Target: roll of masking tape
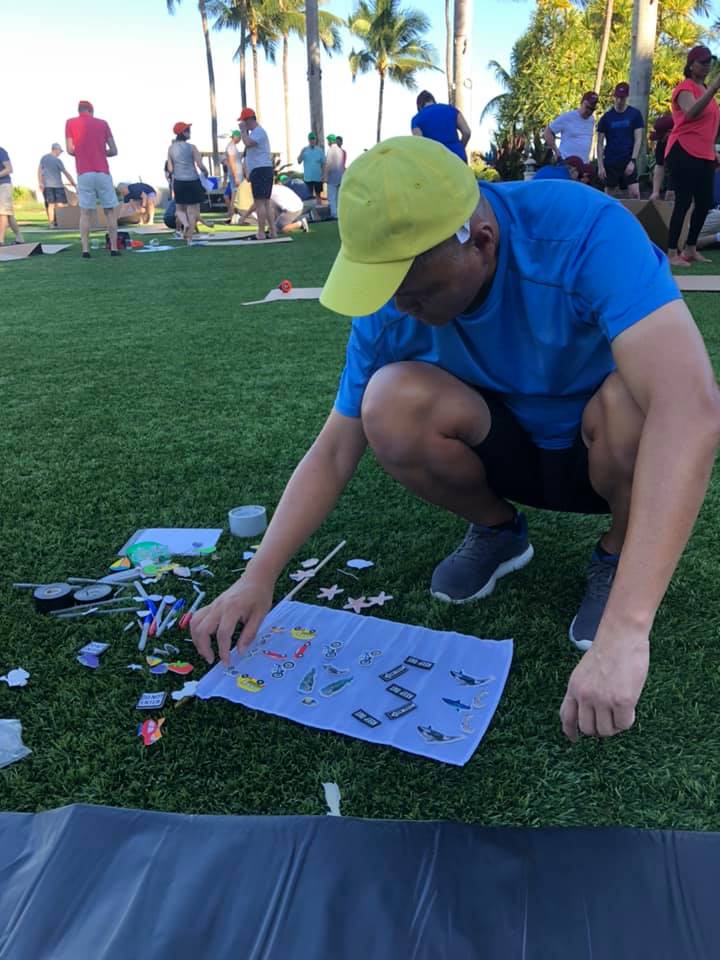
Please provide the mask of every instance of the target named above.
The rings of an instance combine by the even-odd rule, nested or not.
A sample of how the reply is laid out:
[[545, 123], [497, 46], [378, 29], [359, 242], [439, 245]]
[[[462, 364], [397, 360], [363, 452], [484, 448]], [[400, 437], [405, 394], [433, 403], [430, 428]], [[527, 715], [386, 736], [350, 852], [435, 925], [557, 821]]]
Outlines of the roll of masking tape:
[[266, 509], [262, 506], [256, 505], [246, 505], [231, 509], [228, 514], [230, 531], [234, 536], [244, 538], [255, 537], [265, 531], [267, 527]]

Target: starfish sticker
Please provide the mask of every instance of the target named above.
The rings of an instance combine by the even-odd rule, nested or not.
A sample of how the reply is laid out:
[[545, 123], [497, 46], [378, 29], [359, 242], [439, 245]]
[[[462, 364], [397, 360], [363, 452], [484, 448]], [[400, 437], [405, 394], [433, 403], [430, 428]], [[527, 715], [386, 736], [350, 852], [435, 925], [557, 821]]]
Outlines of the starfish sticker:
[[347, 602], [342, 608], [346, 610], [351, 610], [355, 613], [359, 613], [363, 609], [370, 606], [364, 596], [357, 598], [348, 598]]
[[344, 593], [344, 590], [335, 584], [330, 587], [325, 588], [321, 588], [317, 596], [318, 599], [332, 600], [337, 595]]
[[378, 605], [382, 606], [388, 601], [394, 599], [392, 595], [385, 594], [382, 590], [377, 596], [372, 596], [368, 598], [368, 605]]

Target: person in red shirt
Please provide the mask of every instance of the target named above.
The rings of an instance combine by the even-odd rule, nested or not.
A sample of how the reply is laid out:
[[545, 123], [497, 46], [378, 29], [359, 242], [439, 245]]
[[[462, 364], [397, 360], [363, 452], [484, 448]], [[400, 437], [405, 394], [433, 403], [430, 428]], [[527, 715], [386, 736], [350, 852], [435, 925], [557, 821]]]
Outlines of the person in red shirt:
[[78, 190], [80, 210], [80, 228], [83, 259], [90, 259], [89, 240], [91, 216], [99, 202], [103, 208], [107, 222], [112, 256], [120, 256], [117, 247], [117, 224], [116, 209], [118, 201], [109, 170], [108, 158], [116, 156], [118, 151], [109, 126], [105, 121], [94, 117], [94, 107], [89, 101], [81, 100], [78, 105], [78, 116], [66, 122], [66, 147], [68, 154], [75, 157], [78, 177]]
[[[673, 91], [671, 105], [674, 126], [668, 137], [665, 156], [676, 197], [669, 228], [668, 255], [671, 265], [688, 267], [695, 261], [710, 262], [696, 250], [697, 240], [708, 212], [713, 204], [713, 182], [715, 167], [715, 143], [720, 123], [720, 109], [714, 95], [720, 90], [720, 73], [707, 86], [705, 82], [714, 58], [707, 47], [700, 45], [689, 51], [684, 72], [686, 79], [677, 85]], [[679, 252], [678, 243], [686, 215], [694, 200], [694, 206], [684, 251]]]

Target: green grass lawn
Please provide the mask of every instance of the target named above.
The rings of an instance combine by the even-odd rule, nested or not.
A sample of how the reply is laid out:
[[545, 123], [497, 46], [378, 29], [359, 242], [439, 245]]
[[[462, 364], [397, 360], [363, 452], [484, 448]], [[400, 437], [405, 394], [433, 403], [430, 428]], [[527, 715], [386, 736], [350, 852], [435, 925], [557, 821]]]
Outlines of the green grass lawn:
[[[20, 717], [32, 756], [0, 772], [0, 809], [32, 811], [77, 802], [199, 813], [322, 814], [322, 781], [338, 781], [346, 815], [393, 818], [442, 818], [515, 825], [613, 824], [720, 830], [719, 765], [720, 633], [717, 546], [720, 489], [716, 477], [690, 545], [657, 618], [650, 675], [633, 732], [607, 741], [570, 745], [561, 734], [557, 711], [577, 657], [565, 635], [583, 588], [584, 568], [602, 525], [600, 520], [528, 511], [537, 558], [481, 604], [453, 608], [431, 600], [427, 587], [432, 567], [455, 546], [465, 527], [458, 519], [417, 501], [385, 475], [368, 454], [337, 509], [300, 557], [322, 556], [343, 537], [350, 543], [345, 556], [370, 557], [377, 565], [363, 576], [363, 589], [390, 591], [397, 599], [382, 611], [387, 618], [490, 637], [515, 637], [515, 656], [507, 688], [489, 732], [471, 762], [461, 770], [298, 725], [215, 700], [167, 708], [164, 740], [147, 750], [135, 735], [139, 692], [180, 686], [170, 675], [149, 680], [125, 668], [137, 658], [136, 639], [122, 632], [124, 617], [61, 624], [34, 613], [29, 595], [11, 589], [12, 580], [50, 581], [102, 573], [126, 538], [139, 526], [225, 524], [228, 507], [243, 503], [276, 504], [289, 474], [318, 431], [333, 401], [350, 323], [309, 302], [242, 308], [287, 277], [297, 286], [319, 286], [338, 246], [335, 225], [322, 223], [290, 244], [251, 249], [180, 249], [168, 254], [80, 257], [76, 236], [70, 252], [0, 266], [0, 339], [3, 413], [0, 529], [3, 575], [0, 587], [0, 673], [19, 665], [32, 673], [26, 689], [0, 688], [0, 717]], [[720, 363], [719, 296], [698, 294], [687, 297], [716, 364]], [[226, 534], [222, 537], [210, 589], [216, 593], [232, 582], [243, 545]], [[112, 643], [99, 672], [85, 670], [73, 660], [77, 649], [92, 638]], [[282, 577], [278, 597], [292, 584]]]

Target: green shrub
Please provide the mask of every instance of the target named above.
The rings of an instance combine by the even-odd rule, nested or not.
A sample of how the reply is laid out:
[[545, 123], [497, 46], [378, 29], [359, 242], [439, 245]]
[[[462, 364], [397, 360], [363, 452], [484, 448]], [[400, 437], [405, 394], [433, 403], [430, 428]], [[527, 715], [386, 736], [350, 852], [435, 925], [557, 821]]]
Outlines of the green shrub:
[[500, 181], [501, 177], [499, 173], [495, 168], [490, 166], [483, 161], [471, 163], [471, 168], [477, 180], [481, 180], [495, 182]]
[[23, 203], [36, 202], [37, 200], [36, 193], [29, 188], [22, 186], [13, 186], [12, 195], [14, 202]]

